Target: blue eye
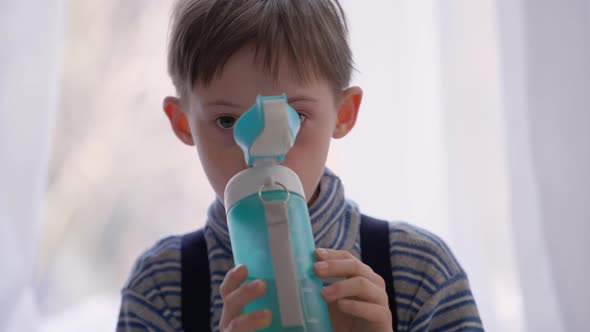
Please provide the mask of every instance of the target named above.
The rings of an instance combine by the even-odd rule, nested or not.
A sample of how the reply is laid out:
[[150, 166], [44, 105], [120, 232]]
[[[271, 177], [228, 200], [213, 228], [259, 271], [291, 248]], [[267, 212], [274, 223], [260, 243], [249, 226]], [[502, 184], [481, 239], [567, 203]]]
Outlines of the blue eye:
[[220, 128], [225, 129], [231, 129], [234, 125], [236, 121], [236, 118], [232, 116], [221, 116], [216, 119], [216, 123]]

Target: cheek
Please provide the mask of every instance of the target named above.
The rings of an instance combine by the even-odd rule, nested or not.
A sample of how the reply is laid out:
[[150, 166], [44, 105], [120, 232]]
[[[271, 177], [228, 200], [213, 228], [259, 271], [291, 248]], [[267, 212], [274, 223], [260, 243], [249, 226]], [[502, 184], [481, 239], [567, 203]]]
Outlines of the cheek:
[[335, 124], [335, 120], [328, 116], [323, 115], [323, 116], [307, 120], [303, 123], [297, 136], [295, 144], [301, 144], [305, 145], [312, 144], [323, 143], [331, 139]]
[[224, 200], [224, 195], [225, 187], [230, 179], [236, 174], [247, 167], [243, 158], [241, 150], [237, 147], [233, 149], [220, 149], [212, 145], [208, 145], [205, 147], [201, 146], [199, 149], [199, 156], [204, 171], [210, 183], [218, 198], [222, 201]]
[[329, 148], [331, 136], [322, 131], [302, 130], [293, 147], [289, 152], [284, 163], [284, 165], [290, 168], [297, 173], [303, 185], [307, 199], [311, 198], [323, 173]]
[[206, 125], [201, 125], [195, 122], [194, 127], [193, 136], [199, 157], [204, 171], [208, 179], [218, 198], [223, 200], [223, 194], [227, 183], [231, 177], [246, 167], [242, 151], [233, 139], [231, 131], [222, 131]]

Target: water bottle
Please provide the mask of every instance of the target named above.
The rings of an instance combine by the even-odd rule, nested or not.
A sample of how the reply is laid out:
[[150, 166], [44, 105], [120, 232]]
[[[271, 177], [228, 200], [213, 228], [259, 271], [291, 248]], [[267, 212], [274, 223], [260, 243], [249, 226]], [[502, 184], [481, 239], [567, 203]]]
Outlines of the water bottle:
[[248, 282], [258, 279], [266, 281], [267, 289], [265, 295], [246, 306], [245, 313], [268, 308], [272, 313], [272, 322], [269, 327], [259, 331], [272, 332], [332, 332], [327, 306], [320, 293], [322, 282], [313, 271], [315, 245], [305, 195], [300, 179], [291, 169], [281, 165], [288, 151], [292, 147], [301, 124], [298, 113], [287, 104], [287, 96], [257, 97], [256, 103], [236, 121], [234, 128], [234, 138], [243, 151], [246, 162], [250, 167], [232, 176], [225, 189], [225, 206], [230, 237], [235, 264], [243, 264], [249, 269]]

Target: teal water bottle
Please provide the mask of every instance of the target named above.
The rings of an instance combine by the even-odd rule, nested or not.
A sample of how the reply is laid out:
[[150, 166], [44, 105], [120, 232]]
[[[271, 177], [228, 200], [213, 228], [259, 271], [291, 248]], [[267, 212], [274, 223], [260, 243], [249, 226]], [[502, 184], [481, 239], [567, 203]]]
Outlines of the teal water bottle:
[[327, 306], [320, 293], [322, 282], [313, 271], [315, 245], [305, 195], [300, 179], [291, 169], [281, 165], [288, 151], [293, 145], [300, 126], [300, 118], [296, 111], [288, 105], [286, 95], [267, 97], [258, 97], [255, 105], [240, 117], [234, 126], [234, 138], [243, 151], [248, 165], [253, 166], [236, 174], [228, 183], [225, 189], [225, 208], [235, 264], [243, 264], [248, 268], [249, 274], [247, 282], [262, 278], [267, 284], [266, 294], [245, 307], [246, 312], [269, 308], [273, 317], [271, 326], [260, 331], [277, 332], [281, 331], [298, 332], [332, 332]]

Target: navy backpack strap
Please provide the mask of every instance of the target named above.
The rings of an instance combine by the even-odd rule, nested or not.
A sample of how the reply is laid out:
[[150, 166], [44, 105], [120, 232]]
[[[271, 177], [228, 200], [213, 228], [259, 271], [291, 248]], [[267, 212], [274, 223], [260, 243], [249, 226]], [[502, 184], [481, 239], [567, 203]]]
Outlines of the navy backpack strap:
[[194, 232], [186, 234], [182, 237], [181, 244], [181, 298], [182, 324], [184, 332], [193, 332], [210, 331], [210, 296], [211, 292], [208, 254], [206, 242], [203, 229]]
[[[211, 292], [209, 267], [207, 247], [203, 229], [184, 235], [181, 241], [181, 269], [182, 273], [181, 286], [182, 324], [184, 332], [210, 331], [210, 296]], [[393, 283], [390, 255], [389, 226], [387, 222], [362, 215], [360, 228], [362, 261], [369, 266], [385, 280], [394, 331], [397, 323], [395, 295]]]
[[397, 330], [396, 326], [397, 320], [395, 294], [393, 284], [390, 249], [389, 228], [388, 222], [361, 215], [360, 236], [360, 240], [362, 261], [373, 269], [374, 272], [378, 274], [384, 279], [389, 302], [389, 306], [392, 316], [393, 331]]

